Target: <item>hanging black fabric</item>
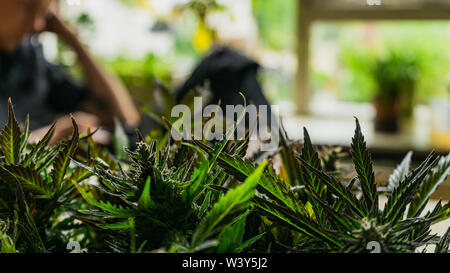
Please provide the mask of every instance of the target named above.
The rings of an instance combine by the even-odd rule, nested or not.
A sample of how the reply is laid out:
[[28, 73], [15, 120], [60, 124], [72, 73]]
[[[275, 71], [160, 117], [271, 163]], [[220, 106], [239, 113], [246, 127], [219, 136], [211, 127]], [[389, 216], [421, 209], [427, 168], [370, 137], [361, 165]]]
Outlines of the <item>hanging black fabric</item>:
[[221, 106], [225, 114], [225, 105], [243, 105], [243, 99], [240, 93], [244, 95], [248, 104], [252, 104], [257, 106], [268, 105], [268, 118], [271, 114], [269, 103], [263, 93], [262, 87], [256, 78], [261, 65], [229, 47], [220, 47], [212, 52], [210, 55], [203, 59], [183, 85], [176, 90], [176, 98], [178, 103], [194, 88], [202, 86], [209, 81], [209, 89], [212, 94], [212, 99], [208, 104], [215, 104], [221, 101]]

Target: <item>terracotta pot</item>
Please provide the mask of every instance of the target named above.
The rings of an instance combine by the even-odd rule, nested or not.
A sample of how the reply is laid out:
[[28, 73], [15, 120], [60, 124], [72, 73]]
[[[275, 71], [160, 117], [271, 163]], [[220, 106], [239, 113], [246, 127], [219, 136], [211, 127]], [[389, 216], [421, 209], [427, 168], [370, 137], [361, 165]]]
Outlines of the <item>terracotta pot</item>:
[[398, 98], [385, 98], [375, 97], [374, 103], [376, 111], [375, 124], [375, 130], [379, 132], [392, 133], [397, 133], [400, 129], [400, 122], [401, 118], [399, 100]]

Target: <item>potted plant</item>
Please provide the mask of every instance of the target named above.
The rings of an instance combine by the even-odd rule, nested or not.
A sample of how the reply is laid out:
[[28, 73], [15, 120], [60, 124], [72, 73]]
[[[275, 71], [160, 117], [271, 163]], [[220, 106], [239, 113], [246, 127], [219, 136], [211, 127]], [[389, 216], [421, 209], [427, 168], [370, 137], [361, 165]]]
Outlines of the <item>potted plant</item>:
[[376, 88], [376, 93], [374, 101], [376, 112], [375, 125], [376, 131], [389, 132], [395, 133], [400, 129], [400, 125], [405, 123], [413, 117], [415, 93], [415, 88], [420, 68], [418, 59], [414, 55], [403, 52], [391, 50], [385, 58], [381, 57], [376, 59], [371, 67], [371, 71], [375, 80]]

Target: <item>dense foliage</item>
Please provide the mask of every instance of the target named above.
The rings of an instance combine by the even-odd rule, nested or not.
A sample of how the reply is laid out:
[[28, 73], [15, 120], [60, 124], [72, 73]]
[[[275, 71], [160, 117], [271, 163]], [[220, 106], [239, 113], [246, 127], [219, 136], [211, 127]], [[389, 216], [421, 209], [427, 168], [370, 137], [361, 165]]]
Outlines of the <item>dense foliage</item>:
[[[440, 158], [431, 153], [419, 167], [411, 170], [411, 152], [407, 155], [391, 176], [385, 187], [377, 187], [370, 153], [367, 148], [358, 121], [351, 147], [351, 156], [357, 175], [352, 181], [344, 181], [335, 163], [340, 154], [337, 149], [315, 150], [305, 128], [303, 144], [289, 142], [282, 129], [281, 171], [275, 171], [273, 163], [277, 155], [263, 156], [266, 160], [255, 159], [246, 155], [249, 140], [231, 141], [226, 138], [222, 141], [213, 143], [201, 141], [178, 142], [146, 140], [142, 137], [136, 149], [114, 154], [96, 145], [90, 136], [80, 136], [75, 120], [72, 138], [53, 146], [48, 145], [54, 130], [54, 125], [42, 140], [35, 144], [28, 144], [28, 126], [21, 128], [14, 117], [13, 105], [9, 102], [9, 122], [0, 133], [0, 252], [68, 252], [76, 244], [90, 252], [298, 252], [369, 252], [369, 243], [378, 242], [381, 252], [415, 252], [419, 247], [435, 245], [435, 252], [449, 252], [450, 231], [441, 237], [431, 233], [430, 226], [450, 216], [450, 203], [439, 202], [432, 211], [424, 211], [431, 195], [450, 173], [450, 155]], [[383, 209], [379, 209], [379, 197], [387, 193], [387, 201]]]
[[[402, 23], [394, 22], [376, 23], [376, 32], [370, 40], [361, 40], [355, 43], [355, 30], [364, 31], [364, 26], [349, 25], [347, 30], [340, 29], [339, 35], [340, 46], [339, 61], [342, 67], [342, 73], [340, 73], [340, 98], [347, 100], [359, 102], [371, 101], [375, 95], [380, 94], [384, 96], [400, 91], [394, 89], [405, 88], [415, 92], [417, 102], [424, 103], [432, 102], [433, 97], [448, 100], [448, 79], [440, 75], [448, 66], [450, 58], [449, 51], [444, 48], [450, 37], [439, 34], [447, 27], [446, 23], [436, 22], [421, 23], [417, 22], [408, 22]], [[422, 37], [419, 42], [418, 36]]]

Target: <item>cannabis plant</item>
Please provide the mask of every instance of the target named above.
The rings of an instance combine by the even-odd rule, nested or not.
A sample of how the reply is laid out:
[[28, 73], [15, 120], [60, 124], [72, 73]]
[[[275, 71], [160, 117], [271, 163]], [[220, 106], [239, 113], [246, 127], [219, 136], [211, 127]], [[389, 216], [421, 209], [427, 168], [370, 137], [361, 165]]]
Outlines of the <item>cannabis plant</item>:
[[[381, 252], [414, 252], [420, 247], [432, 244], [436, 245], [436, 251], [447, 251], [449, 242], [448, 233], [439, 240], [439, 236], [431, 233], [431, 225], [448, 218], [450, 214], [450, 203], [443, 204], [440, 200], [433, 210], [423, 213], [431, 195], [450, 173], [450, 155], [440, 158], [431, 153], [424, 162], [414, 170], [410, 170], [409, 155], [390, 178], [388, 198], [383, 210], [379, 208], [379, 195], [375, 179], [371, 155], [367, 148], [358, 120], [356, 120], [356, 128], [351, 147], [351, 156], [358, 176], [347, 184], [324, 170], [317, 152], [312, 144], [306, 129], [304, 129], [304, 142], [301, 152], [295, 155], [297, 161], [290, 166], [298, 170], [298, 186], [290, 184], [288, 179], [282, 180], [272, 169], [268, 168], [258, 182], [258, 195], [253, 198], [253, 203], [260, 213], [271, 221], [278, 224], [279, 228], [273, 232], [273, 241], [291, 251], [316, 252], [369, 252], [370, 246], [374, 241], [379, 247]], [[251, 161], [224, 153], [218, 155], [218, 163], [225, 172], [241, 181], [253, 173], [256, 167]], [[199, 143], [200, 147], [210, 154], [215, 153], [214, 149]], [[226, 192], [226, 188], [215, 187]], [[359, 190], [354, 191], [356, 185]], [[286, 233], [290, 236], [282, 236]]]
[[[47, 145], [54, 134], [55, 127], [54, 123], [42, 140], [35, 144], [28, 144], [29, 133], [28, 118], [23, 131], [14, 117], [13, 105], [9, 99], [9, 116], [8, 123], [0, 133], [0, 148], [1, 152], [0, 163], [0, 218], [3, 223], [0, 234], [3, 238], [2, 245], [11, 251], [13, 243], [22, 251], [46, 252], [51, 247], [58, 248], [58, 238], [53, 237], [51, 233], [51, 225], [55, 223], [54, 219], [57, 215], [57, 211], [70, 202], [74, 187], [71, 182], [77, 183], [85, 178], [86, 173], [82, 169], [72, 170], [69, 166], [79, 141], [78, 127], [72, 118], [74, 131], [71, 139], [54, 146]], [[13, 237], [5, 237], [11, 233]]]
[[[28, 144], [28, 123], [22, 129], [14, 117], [13, 105], [9, 101], [9, 122], [0, 133], [0, 251], [4, 253], [25, 252], [66, 252], [75, 242], [90, 252], [215, 252], [223, 253], [254, 252], [402, 252], [426, 251], [428, 245], [433, 245], [436, 252], [445, 253], [449, 251], [450, 229], [441, 237], [431, 233], [431, 225], [449, 218], [450, 204], [439, 201], [431, 211], [425, 210], [432, 194], [450, 173], [450, 155], [438, 157], [432, 153], [416, 169], [411, 169], [412, 153], [408, 153], [383, 186], [377, 186], [370, 152], [367, 148], [358, 120], [350, 152], [357, 176], [350, 181], [345, 181], [337, 164], [342, 152], [334, 148], [315, 149], [305, 128], [303, 142], [291, 142], [281, 128], [281, 150], [273, 154], [259, 154], [258, 159], [246, 157], [250, 132], [241, 140], [230, 140], [236, 127], [229, 130], [221, 141], [209, 142], [205, 140], [171, 141], [168, 137], [159, 142], [138, 132], [139, 140], [135, 149], [126, 148], [123, 131], [117, 126], [112, 152], [97, 145], [91, 137], [95, 132], [80, 137], [75, 120], [72, 138], [52, 146], [48, 145], [55, 129], [54, 124], [42, 140], [34, 144]], [[275, 170], [273, 164], [279, 153], [283, 167]], [[387, 194], [387, 203], [379, 205], [381, 194]], [[170, 128], [170, 121], [162, 119]]]
[[129, 161], [117, 171], [113, 171], [106, 165], [100, 164], [93, 168], [79, 162], [77, 164], [98, 177], [98, 182], [94, 187], [104, 194], [104, 200], [98, 200], [82, 186], [74, 183], [81, 195], [93, 209], [79, 211], [90, 217], [85, 220], [110, 233], [109, 246], [112, 250], [124, 252], [161, 251], [193, 252], [204, 251], [241, 251], [252, 244], [257, 238], [244, 242], [242, 237], [244, 230], [247, 213], [242, 214], [249, 205], [254, 194], [257, 181], [264, 166], [242, 184], [223, 196], [212, 192], [206, 187], [214, 182], [219, 183], [226, 177], [222, 171], [210, 172], [213, 159], [208, 159], [200, 149], [187, 143], [177, 148], [168, 144], [162, 149], [158, 150], [156, 140], [146, 143], [142, 138], [135, 151], [126, 150]]

